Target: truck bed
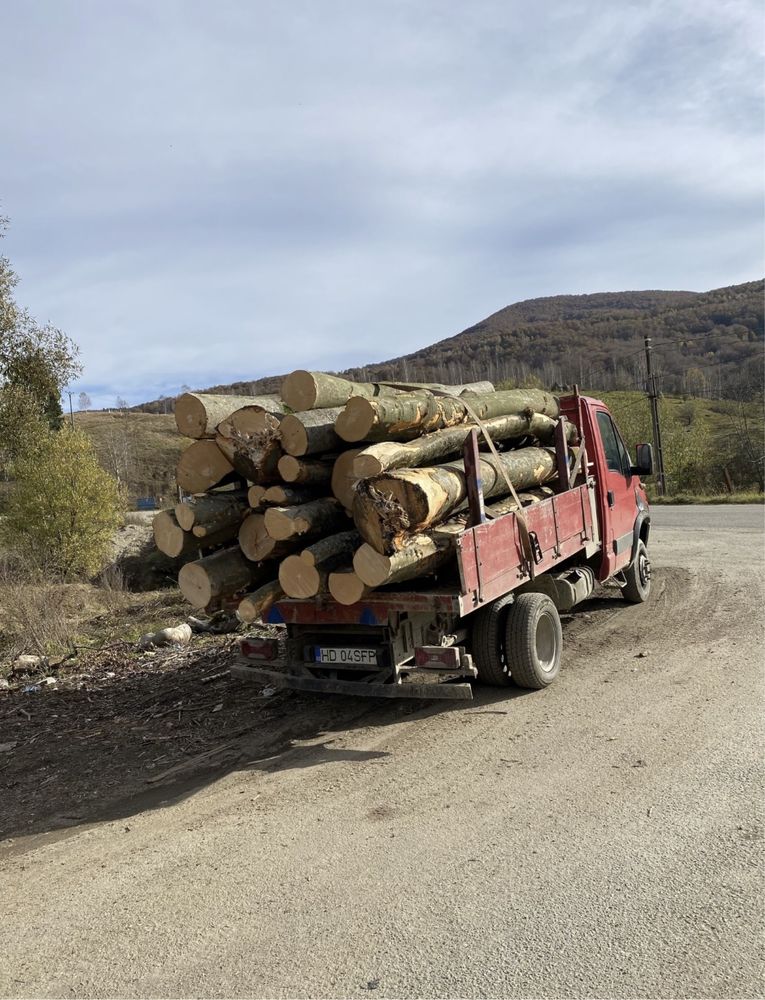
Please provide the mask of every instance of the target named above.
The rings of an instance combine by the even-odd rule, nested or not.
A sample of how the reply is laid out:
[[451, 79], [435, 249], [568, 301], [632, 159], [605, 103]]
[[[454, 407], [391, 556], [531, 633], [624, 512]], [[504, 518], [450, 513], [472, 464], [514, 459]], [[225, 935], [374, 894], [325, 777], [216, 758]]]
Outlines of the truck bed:
[[531, 563], [526, 559], [517, 515], [513, 512], [467, 529], [457, 537], [457, 567], [460, 579], [451, 586], [433, 587], [423, 591], [421, 581], [413, 581], [411, 588], [379, 589], [357, 604], [344, 607], [325, 594], [309, 599], [285, 598], [273, 606], [267, 619], [269, 623], [311, 625], [337, 624], [385, 625], [392, 614], [413, 614], [428, 613], [464, 616], [526, 583], [535, 576], [548, 571], [584, 548], [588, 556], [597, 551], [599, 544], [593, 483], [587, 483], [524, 508], [523, 513], [532, 543], [534, 558]]

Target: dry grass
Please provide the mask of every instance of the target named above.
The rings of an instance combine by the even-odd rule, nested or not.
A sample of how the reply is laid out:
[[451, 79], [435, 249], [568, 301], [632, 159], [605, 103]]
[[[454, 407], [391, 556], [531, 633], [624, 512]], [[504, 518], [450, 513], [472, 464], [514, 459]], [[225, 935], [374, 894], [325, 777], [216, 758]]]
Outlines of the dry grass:
[[0, 634], [0, 659], [8, 664], [20, 654], [29, 653], [41, 656], [49, 656], [64, 652], [72, 646], [76, 633], [76, 625], [78, 597], [75, 591], [76, 585], [67, 585], [37, 568], [31, 570], [27, 567], [23, 572], [13, 564], [5, 563], [0, 568], [0, 612], [2, 619]]
[[20, 566], [7, 560], [0, 564], [0, 676], [8, 672], [14, 660], [21, 654], [34, 654], [55, 660], [76, 649], [100, 647], [115, 642], [133, 643], [144, 633], [180, 623], [188, 617], [190, 609], [177, 590], [134, 593], [128, 590], [121, 570], [115, 566], [107, 569], [95, 583], [65, 583], [38, 567]]

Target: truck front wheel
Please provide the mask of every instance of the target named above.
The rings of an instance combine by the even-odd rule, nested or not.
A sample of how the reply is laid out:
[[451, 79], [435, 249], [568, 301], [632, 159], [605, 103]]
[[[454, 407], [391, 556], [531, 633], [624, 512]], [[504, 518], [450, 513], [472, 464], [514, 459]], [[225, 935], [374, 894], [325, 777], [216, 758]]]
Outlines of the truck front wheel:
[[526, 689], [538, 690], [548, 686], [559, 674], [563, 640], [560, 618], [554, 603], [546, 594], [530, 592], [518, 595], [507, 616], [505, 627], [505, 653], [510, 674], [517, 685]]
[[641, 538], [638, 542], [635, 557], [629, 567], [624, 570], [625, 585], [622, 589], [622, 596], [630, 603], [642, 603], [646, 601], [650, 593], [651, 583], [651, 569], [650, 562], [645, 544]]

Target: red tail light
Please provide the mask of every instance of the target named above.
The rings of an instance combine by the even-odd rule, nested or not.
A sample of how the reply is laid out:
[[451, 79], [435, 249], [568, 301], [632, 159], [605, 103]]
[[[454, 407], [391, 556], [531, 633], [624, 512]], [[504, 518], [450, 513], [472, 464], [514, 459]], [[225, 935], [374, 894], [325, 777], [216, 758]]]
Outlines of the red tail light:
[[460, 651], [458, 647], [447, 647], [427, 646], [415, 648], [414, 664], [421, 668], [459, 669], [461, 661], [460, 656]]
[[261, 638], [257, 639], [242, 639], [240, 642], [240, 648], [241, 654], [245, 657], [256, 660], [273, 660], [277, 658], [279, 644], [277, 639], [273, 638]]

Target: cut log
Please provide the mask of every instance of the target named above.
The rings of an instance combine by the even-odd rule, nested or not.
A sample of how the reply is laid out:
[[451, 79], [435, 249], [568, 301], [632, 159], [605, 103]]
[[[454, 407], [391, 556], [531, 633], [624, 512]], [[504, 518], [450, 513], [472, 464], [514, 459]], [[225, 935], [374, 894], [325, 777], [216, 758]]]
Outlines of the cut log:
[[215, 436], [217, 426], [239, 408], [245, 406], [257, 406], [271, 413], [285, 413], [285, 407], [276, 395], [253, 397], [189, 393], [183, 393], [175, 402], [175, 419], [179, 432], [185, 436], [197, 439]]
[[397, 390], [370, 383], [359, 383], [325, 373], [297, 370], [287, 376], [281, 385], [281, 399], [292, 411], [299, 412], [313, 409], [343, 406], [352, 395], [376, 396], [382, 393], [395, 394]]
[[335, 531], [346, 521], [346, 515], [340, 503], [334, 498], [322, 498], [308, 503], [291, 507], [275, 507], [266, 509], [264, 517], [266, 530], [270, 537], [277, 540], [284, 540], [295, 536], [323, 534]]
[[298, 543], [296, 540], [278, 540], [273, 538], [267, 533], [263, 514], [255, 513], [245, 518], [239, 529], [238, 539], [241, 550], [249, 560], [259, 562], [271, 559], [276, 559], [293, 553]]
[[309, 454], [319, 454], [338, 450], [343, 446], [334, 429], [334, 424], [341, 412], [342, 408], [341, 407], [314, 409], [286, 415], [281, 421], [280, 430], [281, 447], [285, 453], [298, 457]]
[[284, 592], [288, 597], [306, 599], [313, 597], [327, 590], [329, 574], [334, 567], [328, 568], [324, 566], [310, 566], [297, 555], [293, 554], [282, 560], [279, 567], [279, 582]]
[[278, 464], [278, 473], [286, 483], [297, 483], [303, 486], [325, 486], [331, 482], [332, 464], [312, 459], [301, 459], [286, 455], [280, 458]]
[[279, 438], [279, 417], [252, 405], [237, 410], [219, 424], [215, 440], [219, 448], [239, 474], [250, 481], [265, 484], [278, 481], [277, 464], [282, 454]]
[[348, 606], [357, 603], [365, 598], [371, 591], [351, 568], [347, 568], [329, 574], [327, 585], [331, 596], [340, 604]]
[[176, 559], [198, 553], [199, 544], [192, 534], [181, 527], [173, 510], [165, 510], [156, 514], [152, 523], [155, 544], [159, 551], [171, 558]]
[[206, 608], [219, 600], [256, 587], [265, 581], [273, 571], [269, 568], [265, 569], [247, 560], [240, 549], [236, 547], [222, 550], [194, 562], [187, 563], [179, 573], [178, 584], [184, 596], [195, 608]]
[[282, 384], [281, 397], [284, 403], [294, 411], [303, 411], [312, 409], [342, 406], [354, 395], [369, 398], [394, 395], [414, 389], [434, 389], [451, 392], [456, 395], [466, 391], [491, 392], [494, 388], [493, 384], [485, 381], [460, 385], [449, 386], [436, 383], [360, 383], [324, 373], [298, 370], [287, 376]]
[[249, 624], [257, 620], [263, 620], [274, 603], [282, 598], [284, 594], [278, 581], [270, 581], [259, 588], [254, 592], [245, 596], [239, 604], [237, 611], [238, 616], [244, 623]]
[[247, 499], [243, 491], [232, 491], [212, 494], [205, 494], [191, 497], [176, 505], [175, 514], [179, 524], [185, 531], [192, 531], [196, 537], [204, 538], [232, 525], [238, 525], [248, 510]]
[[263, 503], [278, 506], [291, 506], [308, 502], [320, 498], [320, 494], [314, 489], [303, 487], [294, 487], [286, 485], [274, 485], [265, 490], [262, 499]]
[[[429, 575], [450, 562], [454, 558], [457, 538], [465, 529], [469, 514], [465, 512], [425, 533], [420, 533], [409, 537], [402, 548], [390, 555], [381, 554], [368, 543], [361, 545], [354, 554], [353, 563], [354, 571], [363, 583], [373, 588], [406, 581]], [[486, 510], [495, 518], [519, 509], [514, 500], [509, 499], [487, 506]], [[518, 494], [523, 506], [539, 501], [553, 492], [548, 488], [542, 487], [537, 490]]]
[[465, 529], [461, 524], [451, 540], [448, 536], [438, 538], [435, 533], [429, 534], [422, 533], [411, 536], [402, 548], [390, 555], [381, 554], [367, 543], [363, 544], [356, 553], [353, 560], [354, 571], [363, 584], [373, 588], [429, 575], [446, 563], [452, 560], [454, 555], [454, 540], [459, 532]]
[[[404, 547], [408, 535], [420, 532], [443, 520], [465, 503], [467, 497], [466, 478], [462, 462], [454, 462], [430, 468], [392, 471], [359, 483], [353, 505], [354, 522], [364, 540], [381, 553], [388, 554]], [[499, 462], [490, 454], [481, 454], [479, 475], [485, 498], [510, 493], [501, 469], [507, 473], [516, 490], [537, 486], [556, 475], [555, 452], [551, 449], [530, 447], [500, 454]]]
[[560, 414], [557, 397], [541, 390], [515, 390], [481, 394], [466, 394], [462, 398], [435, 396], [426, 392], [409, 393], [389, 398], [369, 399], [357, 396], [351, 398], [336, 421], [335, 429], [339, 437], [348, 442], [394, 440], [410, 440], [423, 434], [443, 428], [453, 427], [472, 420], [470, 409], [482, 420], [503, 415], [540, 413], [555, 419]]
[[187, 493], [203, 493], [225, 483], [233, 481], [238, 478], [233, 466], [219, 448], [214, 440], [204, 439], [195, 441], [181, 454], [177, 467], [176, 474], [178, 486]]
[[[376, 476], [387, 470], [427, 465], [460, 451], [466, 439], [475, 425], [470, 422], [457, 427], [438, 430], [405, 443], [390, 441], [370, 445], [358, 451], [353, 463], [353, 474], [356, 480]], [[544, 444], [553, 444], [556, 421], [545, 414], [508, 414], [482, 422], [494, 442], [520, 438], [530, 434]], [[576, 428], [572, 423], [566, 422], [569, 444], [576, 441]], [[479, 429], [479, 443], [484, 440]]]
[[249, 487], [247, 497], [249, 506], [253, 509], [259, 508], [264, 499], [265, 493], [267, 488], [259, 484], [255, 484]]
[[339, 566], [347, 564], [360, 541], [357, 531], [348, 531], [324, 538], [298, 555], [292, 555], [283, 560], [279, 569], [279, 579], [284, 591], [288, 596], [303, 599], [312, 597], [327, 590], [329, 573]]
[[335, 461], [332, 469], [331, 484], [332, 493], [342, 504], [346, 510], [351, 511], [356, 484], [359, 478], [355, 473], [355, 460], [360, 453], [362, 449], [348, 449], [340, 454]]

